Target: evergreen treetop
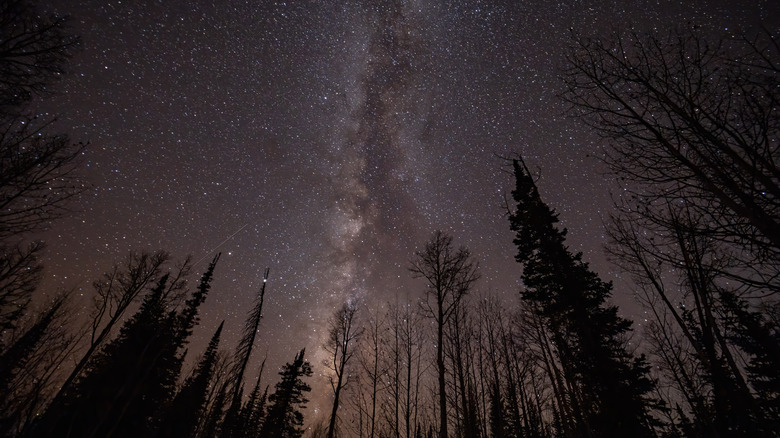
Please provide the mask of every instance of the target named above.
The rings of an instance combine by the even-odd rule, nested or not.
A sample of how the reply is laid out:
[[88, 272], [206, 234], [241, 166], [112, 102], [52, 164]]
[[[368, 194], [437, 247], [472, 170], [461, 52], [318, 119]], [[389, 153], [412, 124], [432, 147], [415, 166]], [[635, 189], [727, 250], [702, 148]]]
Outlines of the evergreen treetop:
[[625, 349], [624, 341], [632, 322], [617, 315], [617, 307], [605, 304], [612, 291], [611, 283], [602, 281], [582, 260], [582, 253], [572, 254], [565, 245], [566, 230], [557, 230], [558, 215], [542, 201], [535, 183], [521, 158], [512, 161], [517, 188], [511, 193], [518, 207], [510, 216], [511, 229], [516, 233], [514, 241], [518, 249], [516, 260], [523, 265], [522, 279], [526, 288], [521, 295], [548, 324], [567, 379], [579, 389], [570, 396], [578, 417], [578, 432], [584, 436], [654, 436], [649, 422], [647, 394], [653, 389], [653, 383], [647, 375], [649, 369], [643, 357], [635, 357]]
[[300, 438], [303, 434], [303, 416], [300, 411], [308, 401], [304, 393], [311, 391], [311, 387], [302, 381], [302, 377], [311, 377], [312, 369], [309, 363], [304, 360], [305, 349], [302, 349], [296, 356], [293, 362], [285, 365], [280, 373], [281, 379], [275, 386], [275, 392], [268, 397], [270, 404], [260, 436], [264, 438]]

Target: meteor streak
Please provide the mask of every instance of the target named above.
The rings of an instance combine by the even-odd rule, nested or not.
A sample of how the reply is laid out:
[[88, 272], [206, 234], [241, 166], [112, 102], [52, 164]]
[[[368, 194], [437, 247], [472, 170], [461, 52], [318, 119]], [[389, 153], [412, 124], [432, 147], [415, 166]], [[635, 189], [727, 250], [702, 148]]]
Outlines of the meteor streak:
[[217, 249], [230, 240], [237, 234], [247, 227], [249, 223], [245, 224], [232, 234], [217, 245], [211, 249], [206, 252], [200, 259], [193, 264], [193, 267], [197, 265], [206, 258]]

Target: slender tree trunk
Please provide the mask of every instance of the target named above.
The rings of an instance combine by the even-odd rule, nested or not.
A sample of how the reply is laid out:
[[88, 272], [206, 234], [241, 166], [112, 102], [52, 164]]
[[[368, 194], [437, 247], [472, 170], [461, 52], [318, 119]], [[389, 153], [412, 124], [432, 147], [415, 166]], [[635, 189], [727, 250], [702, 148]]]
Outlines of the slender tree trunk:
[[342, 387], [342, 381], [343, 373], [339, 373], [335, 389], [334, 400], [328, 428], [328, 438], [333, 438], [335, 433], [335, 429], [341, 389]]
[[437, 361], [438, 381], [439, 395], [440, 425], [439, 438], [448, 438], [447, 421], [447, 405], [445, 388], [446, 384], [445, 379], [445, 367], [443, 343], [444, 317], [441, 300], [438, 308], [437, 341]]
[[[376, 418], [377, 395], [378, 391], [378, 384], [379, 376], [377, 375], [379, 367], [379, 342], [377, 338], [375, 343], [374, 360], [374, 364], [372, 380], [372, 402], [370, 422], [370, 438], [374, 438], [375, 434]], [[378, 332], [375, 332], [374, 336], [378, 338]]]

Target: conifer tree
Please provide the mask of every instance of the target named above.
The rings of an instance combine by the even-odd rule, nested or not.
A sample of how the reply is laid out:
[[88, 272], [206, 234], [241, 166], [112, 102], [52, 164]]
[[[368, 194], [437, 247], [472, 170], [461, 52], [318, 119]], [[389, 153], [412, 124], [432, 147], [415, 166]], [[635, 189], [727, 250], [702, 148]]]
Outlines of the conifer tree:
[[281, 381], [276, 384], [274, 393], [269, 396], [270, 405], [259, 437], [266, 438], [300, 438], [303, 434], [303, 415], [300, 411], [308, 401], [304, 394], [311, 390], [310, 386], [302, 381], [302, 377], [311, 377], [312, 369], [309, 363], [304, 360], [305, 349], [302, 349], [296, 356], [293, 362], [285, 365], [280, 373]]
[[30, 376], [24, 376], [24, 370], [35, 360], [31, 357], [39, 350], [46, 341], [47, 333], [51, 332], [52, 323], [62, 314], [61, 310], [67, 299], [67, 295], [58, 296], [47, 310], [39, 316], [36, 322], [0, 356], [0, 436], [10, 435], [10, 430], [21, 421], [20, 408], [14, 405], [25, 405], [30, 401], [41, 397], [40, 393], [36, 391], [29, 393], [18, 394], [14, 389], [15, 383]]
[[[46, 312], [41, 315], [36, 323], [30, 328], [0, 356], [0, 393], [4, 396], [8, 395], [8, 386], [13, 378], [17, 370], [24, 367], [29, 355], [36, 347], [45, 334], [49, 326], [67, 299], [64, 295], [55, 300]], [[2, 406], [4, 400], [0, 399], [0, 406]]]
[[267, 387], [261, 395], [260, 391], [260, 387], [265, 364], [265, 358], [260, 366], [260, 370], [253, 389], [250, 393], [247, 401], [241, 407], [237, 416], [233, 420], [232, 429], [233, 427], [232, 436], [236, 438], [250, 438], [255, 437], [259, 433], [260, 425], [265, 414], [265, 405], [267, 398]]
[[555, 335], [553, 341], [566, 377], [575, 391], [570, 394], [578, 422], [574, 434], [588, 437], [655, 436], [650, 423], [648, 393], [653, 389], [653, 382], [647, 377], [648, 367], [643, 357], [635, 357], [625, 349], [623, 342], [632, 322], [617, 316], [617, 307], [608, 305], [606, 301], [611, 293], [611, 283], [604, 282], [582, 262], [582, 253], [572, 254], [565, 245], [566, 229], [557, 230], [558, 215], [542, 201], [536, 185], [521, 158], [512, 161], [517, 188], [511, 193], [518, 207], [510, 216], [511, 229], [516, 233], [514, 242], [518, 249], [516, 260], [523, 265], [522, 279], [526, 287], [522, 296], [543, 319]]
[[494, 382], [491, 386], [489, 398], [490, 407], [489, 416], [490, 433], [493, 438], [506, 438], [510, 436], [510, 432], [508, 430], [508, 423], [506, 409], [502, 397], [499, 384]]
[[[166, 274], [159, 281], [156, 287], [146, 295], [139, 311], [124, 324], [118, 336], [96, 355], [93, 361], [88, 365], [86, 375], [78, 380], [64, 408], [65, 414], [55, 427], [41, 435], [75, 437], [108, 436], [125, 417], [133, 424], [125, 424], [125, 431], [140, 434], [148, 431], [134, 420], [145, 419], [155, 413], [161, 395], [144, 384], [148, 379], [144, 378], [150, 363], [154, 364], [160, 351], [162, 337], [174, 335], [166, 327], [170, 321], [165, 308], [164, 293], [168, 279]], [[142, 403], [135, 403], [141, 394], [150, 396]]]
[[763, 433], [767, 436], [773, 436], [771, 430], [780, 431], [780, 374], [778, 370], [780, 366], [780, 330], [779, 323], [763, 316], [760, 312], [752, 311], [747, 303], [733, 293], [723, 292], [720, 297], [723, 303], [724, 308], [729, 311], [733, 326], [733, 342], [750, 355], [746, 368], [747, 376], [756, 393], [757, 402], [761, 410], [760, 417], [751, 419], [756, 429], [751, 431], [756, 437]]
[[216, 256], [202, 277], [199, 286], [180, 313], [168, 310], [168, 274], [164, 275], [153, 290], [146, 295], [138, 312], [124, 324], [118, 336], [96, 355], [87, 367], [86, 375], [78, 381], [62, 406], [56, 407], [64, 412], [53, 412], [54, 424], [46, 424], [36, 432], [40, 436], [95, 437], [99, 436], [128, 437], [151, 435], [155, 430], [162, 416], [162, 409], [172, 399], [181, 369], [184, 345], [197, 318], [197, 308], [205, 298], [218, 256]]
[[224, 324], [223, 320], [212, 337], [202, 358], [190, 377], [189, 376], [171, 404], [159, 434], [161, 438], [169, 437], [188, 438], [193, 436], [201, 417], [204, 413], [209, 384], [211, 384], [216, 362], [219, 342]]
[[268, 397], [268, 388], [267, 385], [262, 394], [260, 392], [260, 378], [258, 378], [257, 383], [248, 400], [242, 409], [241, 415], [242, 433], [242, 437], [247, 438], [255, 437], [259, 434], [266, 412], [266, 404]]
[[247, 318], [242, 336], [236, 349], [233, 367], [231, 371], [232, 395], [230, 400], [230, 404], [226, 413], [223, 426], [223, 436], [227, 438], [240, 436], [240, 415], [244, 375], [252, 353], [260, 322], [262, 318], [262, 311], [265, 291], [269, 272], [267, 268], [264, 273], [263, 284], [256, 298], [256, 302]]
[[199, 307], [205, 300], [210, 289], [215, 267], [222, 253], [217, 253], [210, 263], [207, 269], [201, 277], [198, 287], [191, 297], [186, 301], [184, 309], [178, 317], [178, 341], [183, 344], [191, 336], [193, 328], [199, 323], [198, 312]]
[[222, 429], [222, 423], [225, 406], [227, 402], [228, 387], [227, 382], [223, 382], [220, 386], [216, 394], [215, 398], [210, 407], [198, 436], [202, 438], [214, 438], [219, 436]]

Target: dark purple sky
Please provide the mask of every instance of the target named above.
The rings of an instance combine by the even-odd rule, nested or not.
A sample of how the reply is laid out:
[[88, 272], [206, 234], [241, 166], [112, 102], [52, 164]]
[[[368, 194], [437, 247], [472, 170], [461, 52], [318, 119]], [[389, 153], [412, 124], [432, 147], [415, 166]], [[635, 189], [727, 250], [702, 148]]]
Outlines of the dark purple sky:
[[166, 249], [180, 259], [192, 254], [201, 272], [217, 248], [223, 254], [192, 350], [199, 353], [220, 320], [227, 319], [223, 346], [232, 348], [266, 267], [271, 269], [258, 359], [267, 352], [272, 371], [305, 346], [318, 374], [324, 321], [347, 297], [359, 297], [370, 306], [419, 297], [423, 284], [410, 278], [408, 262], [436, 228], [445, 230], [479, 259], [483, 276], [478, 293], [515, 297], [519, 288], [519, 273], [502, 204], [512, 182], [495, 156], [520, 152], [538, 173], [542, 197], [557, 210], [569, 233], [569, 242], [606, 279], [617, 279], [614, 299], [630, 317], [641, 319], [628, 287], [603, 256], [603, 224], [620, 189], [605, 177], [597, 159], [602, 142], [575, 120], [564, 116], [557, 70], [563, 64], [570, 28], [588, 35], [628, 29], [665, 29], [690, 23], [737, 33], [760, 24], [777, 29], [780, 9], [776, 0], [740, 1], [394, 1], [80, 1], [50, 1], [43, 9], [72, 16], [73, 31], [83, 37], [83, 49], [71, 60], [70, 73], [44, 107], [59, 116], [59, 126], [78, 141], [89, 141], [84, 174], [94, 187], [77, 201], [74, 214], [57, 222], [43, 237], [48, 244], [49, 287], [76, 287], [90, 292], [92, 280], [131, 251]]

